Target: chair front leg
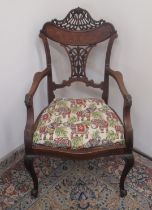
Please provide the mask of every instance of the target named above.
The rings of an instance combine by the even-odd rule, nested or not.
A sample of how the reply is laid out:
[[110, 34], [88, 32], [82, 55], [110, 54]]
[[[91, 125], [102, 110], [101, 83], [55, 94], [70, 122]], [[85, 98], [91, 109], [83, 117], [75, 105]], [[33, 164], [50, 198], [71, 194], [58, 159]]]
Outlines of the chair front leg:
[[125, 190], [124, 185], [125, 180], [127, 175], [132, 168], [134, 164], [134, 158], [133, 154], [129, 154], [125, 156], [124, 161], [125, 159], [125, 164], [120, 180], [120, 186], [119, 184], [120, 188], [120, 195], [121, 197], [125, 197], [127, 194], [127, 190]]
[[31, 176], [32, 178], [34, 187], [31, 191], [31, 195], [36, 198], [38, 194], [38, 179], [36, 174], [35, 171], [33, 163], [33, 158], [35, 158], [31, 155], [25, 155], [24, 158], [24, 164], [27, 170]]

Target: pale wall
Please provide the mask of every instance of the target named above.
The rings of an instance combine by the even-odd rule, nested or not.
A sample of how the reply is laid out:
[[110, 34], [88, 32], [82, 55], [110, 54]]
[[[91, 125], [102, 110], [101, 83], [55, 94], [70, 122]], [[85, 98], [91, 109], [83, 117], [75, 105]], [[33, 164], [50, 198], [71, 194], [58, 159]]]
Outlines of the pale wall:
[[[151, 39], [152, 35], [152, 29], [151, 25], [152, 15], [151, 11], [152, 5], [152, 0], [124, 0], [126, 1], [118, 0], [113, 1], [109, 0], [58, 0], [54, 1], [50, 0], [28, 0], [24, 1], [20, 0], [1, 0], [0, 13], [0, 73], [1, 71], [0, 81], [0, 158], [7, 154], [23, 143], [23, 132], [25, 124], [26, 114], [26, 110], [23, 103], [25, 94], [28, 90], [32, 81], [33, 74], [37, 71], [45, 67], [43, 50], [41, 42], [38, 37], [39, 30], [41, 29], [43, 23], [55, 17], [59, 18], [63, 18], [71, 8], [79, 6], [89, 10], [93, 17], [99, 19], [101, 17], [113, 23], [118, 31], [119, 37], [115, 43], [112, 55], [112, 68], [121, 70], [124, 74], [126, 85], [133, 98], [132, 118], [134, 130], [134, 147], [151, 156], [152, 156], [151, 130], [152, 122], [152, 114], [151, 110], [152, 106], [151, 84], [152, 72], [152, 43]], [[91, 52], [93, 58], [88, 62], [89, 76], [93, 75], [94, 79], [98, 79], [100, 75], [101, 54], [99, 54], [100, 45], [96, 51]], [[120, 105], [122, 102], [120, 95], [116, 91], [116, 84], [111, 80], [111, 98], [110, 103], [120, 111]], [[46, 103], [45, 85], [43, 82], [36, 97], [36, 107], [39, 111]], [[56, 62], [53, 67], [61, 66], [62, 68], [68, 64], [62, 58], [58, 60], [53, 58]], [[75, 95], [82, 95], [82, 90], [78, 85], [75, 91]], [[86, 89], [83, 94], [92, 96], [95, 91], [86, 92]], [[57, 48], [56, 53], [62, 57], [63, 51]], [[96, 68], [91, 72], [94, 63]], [[65, 90], [62, 94], [66, 97]], [[116, 97], [113, 96], [116, 92]], [[58, 75], [58, 71], [55, 76]]]

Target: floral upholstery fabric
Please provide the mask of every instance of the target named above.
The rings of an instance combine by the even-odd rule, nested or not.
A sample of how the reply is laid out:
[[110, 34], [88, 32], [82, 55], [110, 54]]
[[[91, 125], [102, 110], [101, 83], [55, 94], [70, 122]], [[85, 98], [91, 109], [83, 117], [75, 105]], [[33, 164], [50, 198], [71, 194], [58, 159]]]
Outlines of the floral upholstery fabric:
[[125, 144], [124, 135], [124, 131], [123, 126], [117, 116], [110, 108], [102, 99], [89, 98], [85, 99], [62, 99], [54, 99], [52, 103], [45, 109], [40, 118], [36, 129], [33, 136], [33, 143], [54, 147], [77, 149], [83, 148], [98, 147], [103, 147], [120, 144], [120, 145]]

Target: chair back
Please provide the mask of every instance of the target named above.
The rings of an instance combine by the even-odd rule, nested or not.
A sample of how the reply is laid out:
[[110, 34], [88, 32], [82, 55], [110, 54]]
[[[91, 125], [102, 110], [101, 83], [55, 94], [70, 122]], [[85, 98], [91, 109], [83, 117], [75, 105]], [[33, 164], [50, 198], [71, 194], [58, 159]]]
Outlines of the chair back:
[[[102, 19], [98, 21], [94, 20], [87, 11], [83, 9], [78, 7], [78, 8], [71, 10], [63, 20], [59, 20], [55, 19], [50, 22], [45, 23], [40, 33], [40, 37], [42, 38], [44, 44], [46, 55], [47, 66], [50, 70], [50, 75], [49, 82], [48, 86], [53, 87], [53, 90], [67, 86], [76, 81], [83, 82], [87, 85], [95, 88], [99, 88], [103, 90], [107, 85], [107, 81], [102, 82], [98, 84], [93, 81], [94, 80], [89, 80], [86, 74], [86, 65], [89, 54], [92, 48], [96, 46], [99, 43], [109, 39], [107, 47], [106, 57], [105, 64], [105, 69], [109, 68], [111, 51], [114, 40], [117, 36], [117, 32], [112, 24]], [[60, 84], [56, 84], [52, 79], [51, 60], [50, 50], [48, 42], [48, 39], [52, 40], [62, 45], [66, 51], [70, 60], [71, 66], [71, 77], [64, 81]]]

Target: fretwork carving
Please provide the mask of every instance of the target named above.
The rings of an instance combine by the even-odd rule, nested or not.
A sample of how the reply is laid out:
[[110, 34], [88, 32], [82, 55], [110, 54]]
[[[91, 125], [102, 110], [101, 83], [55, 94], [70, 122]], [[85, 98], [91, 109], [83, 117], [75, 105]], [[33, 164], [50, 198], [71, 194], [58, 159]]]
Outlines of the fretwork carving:
[[64, 47], [68, 54], [71, 64], [71, 78], [86, 78], [86, 74], [85, 70], [86, 68], [86, 64], [89, 53], [94, 45], [81, 47], [79, 46], [65, 46], [64, 44]]
[[57, 26], [68, 30], [72, 30], [81, 31], [94, 29], [99, 27], [106, 22], [102, 19], [98, 21], [94, 20], [91, 16], [87, 11], [83, 9], [78, 7], [78, 8], [71, 10], [66, 17], [62, 20], [58, 20], [56, 19], [52, 20], [52, 24], [56, 25]]

